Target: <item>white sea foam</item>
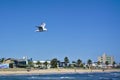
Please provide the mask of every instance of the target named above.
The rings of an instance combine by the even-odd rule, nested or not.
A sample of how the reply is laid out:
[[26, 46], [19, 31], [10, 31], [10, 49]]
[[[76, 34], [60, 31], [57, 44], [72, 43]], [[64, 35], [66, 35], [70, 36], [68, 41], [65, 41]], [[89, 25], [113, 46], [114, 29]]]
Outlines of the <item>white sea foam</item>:
[[74, 77], [60, 77], [60, 79], [74, 79]]

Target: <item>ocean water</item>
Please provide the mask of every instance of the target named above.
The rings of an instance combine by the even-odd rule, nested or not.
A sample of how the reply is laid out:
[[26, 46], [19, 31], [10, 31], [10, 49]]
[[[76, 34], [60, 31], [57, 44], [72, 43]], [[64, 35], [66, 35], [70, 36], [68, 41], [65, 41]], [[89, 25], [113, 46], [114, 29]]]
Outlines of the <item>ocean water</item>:
[[0, 80], [120, 80], [120, 72], [111, 72], [109, 73], [81, 73], [67, 74], [42, 74], [28, 75], [0, 75]]

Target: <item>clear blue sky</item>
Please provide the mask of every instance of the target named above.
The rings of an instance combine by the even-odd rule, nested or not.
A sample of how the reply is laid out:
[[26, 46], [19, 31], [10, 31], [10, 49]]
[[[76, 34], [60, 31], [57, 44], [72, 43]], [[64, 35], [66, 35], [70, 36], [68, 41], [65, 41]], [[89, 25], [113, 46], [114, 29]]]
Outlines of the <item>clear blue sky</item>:
[[[0, 0], [0, 58], [4, 57], [9, 58], [9, 57], [16, 58], [21, 58], [24, 56], [28, 56], [28, 58], [32, 58], [31, 57], [35, 60], [45, 60], [55, 58], [57, 58], [62, 61], [66, 55], [71, 61], [75, 60], [80, 59], [84, 62], [88, 60], [88, 59], [92, 59], [93, 61], [97, 61], [97, 57], [102, 55], [105, 52], [107, 55], [116, 57], [115, 58], [116, 62], [120, 62], [120, 0]], [[41, 33], [35, 32], [36, 27], [35, 26], [40, 24], [41, 22], [45, 22], [46, 23], [46, 27], [49, 31]]]

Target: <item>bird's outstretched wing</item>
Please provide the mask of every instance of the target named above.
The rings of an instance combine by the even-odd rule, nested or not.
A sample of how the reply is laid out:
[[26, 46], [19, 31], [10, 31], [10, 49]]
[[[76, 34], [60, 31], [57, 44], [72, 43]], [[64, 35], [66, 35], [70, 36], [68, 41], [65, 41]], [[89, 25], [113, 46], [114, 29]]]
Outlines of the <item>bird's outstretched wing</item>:
[[46, 25], [45, 23], [41, 23], [41, 25], [40, 26], [44, 28]]

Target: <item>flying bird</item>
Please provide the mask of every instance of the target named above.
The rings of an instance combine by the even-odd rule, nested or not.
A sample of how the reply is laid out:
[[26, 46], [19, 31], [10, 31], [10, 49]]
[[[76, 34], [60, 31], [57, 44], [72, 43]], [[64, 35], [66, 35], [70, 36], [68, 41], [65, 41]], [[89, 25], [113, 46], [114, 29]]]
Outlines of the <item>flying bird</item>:
[[36, 26], [37, 28], [38, 29], [34, 31], [38, 32], [42, 32], [47, 31], [47, 28], [45, 28], [46, 24], [45, 23], [41, 23], [41, 25], [40, 26]]

